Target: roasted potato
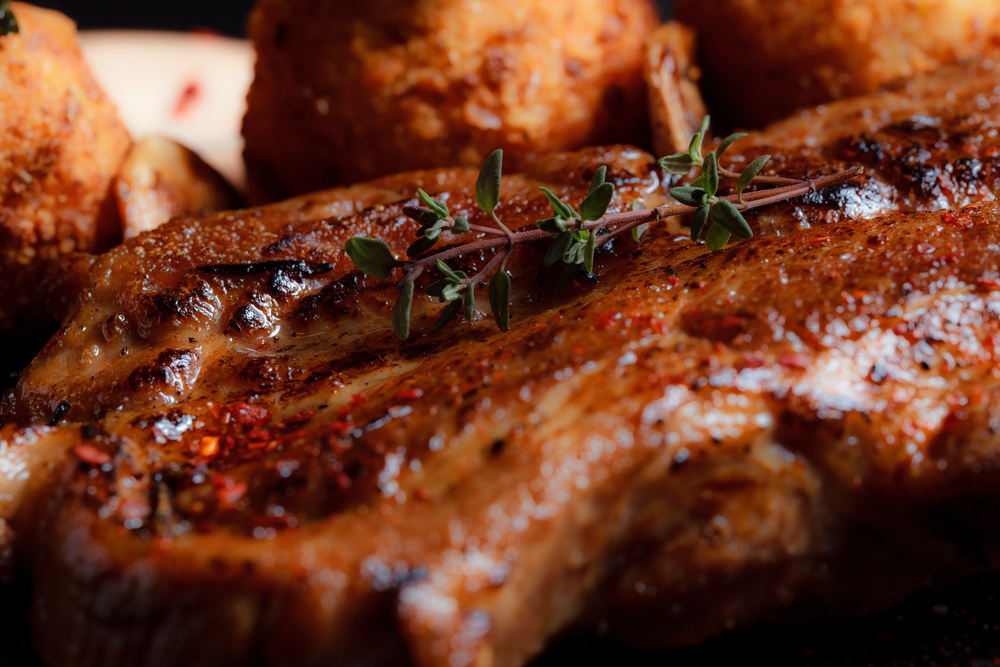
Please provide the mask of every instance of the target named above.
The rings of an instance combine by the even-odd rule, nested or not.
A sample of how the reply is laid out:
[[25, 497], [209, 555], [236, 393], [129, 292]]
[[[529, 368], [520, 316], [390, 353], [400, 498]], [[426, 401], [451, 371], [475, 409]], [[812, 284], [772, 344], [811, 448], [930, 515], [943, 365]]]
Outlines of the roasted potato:
[[1000, 4], [994, 0], [679, 0], [676, 10], [678, 19], [696, 28], [699, 39], [699, 60], [705, 71], [705, 94], [714, 112], [731, 125], [757, 127], [787, 115], [797, 108], [875, 91], [888, 82], [930, 70], [966, 57], [981, 55], [996, 56], [1000, 24]]
[[243, 128], [250, 197], [262, 201], [407, 170], [444, 166], [477, 166], [495, 148], [504, 148], [505, 170], [522, 169], [535, 154], [604, 142], [643, 142], [649, 136], [642, 70], [643, 40], [659, 21], [650, 0], [509, 0], [485, 4], [477, 0], [373, 0], [366, 2], [319, 0], [261, 0], [250, 19], [249, 32], [257, 51], [257, 65]]
[[20, 28], [19, 34], [0, 36], [0, 331], [49, 318], [47, 311], [39, 305], [39, 290], [48, 282], [63, 256], [79, 251], [102, 251], [121, 239], [121, 228], [112, 206], [107, 206], [109, 185], [132, 141], [113, 107], [95, 83], [77, 48], [75, 23], [59, 13], [16, 2], [11, 5]]
[[113, 182], [113, 193], [121, 221], [124, 238], [129, 238], [159, 226], [174, 217], [184, 215], [203, 216], [218, 211], [240, 207], [240, 199], [233, 187], [217, 172], [191, 150], [173, 140], [159, 136], [151, 136], [140, 140], [126, 158]]

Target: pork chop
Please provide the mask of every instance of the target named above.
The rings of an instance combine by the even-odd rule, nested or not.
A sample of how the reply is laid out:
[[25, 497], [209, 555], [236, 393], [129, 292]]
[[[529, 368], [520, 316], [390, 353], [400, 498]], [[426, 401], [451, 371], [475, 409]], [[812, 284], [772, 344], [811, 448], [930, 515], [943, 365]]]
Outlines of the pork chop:
[[[424, 297], [414, 301], [413, 336], [403, 344], [392, 335], [390, 311], [396, 288], [356, 273], [341, 249], [351, 235], [378, 236], [401, 254], [416, 227], [400, 212], [421, 186], [476, 223], [473, 171], [417, 172], [255, 210], [173, 221], [96, 259], [77, 310], [6, 399], [3, 447], [36, 473], [6, 476], [6, 541], [34, 576], [34, 640], [47, 665], [522, 665], [561, 634], [592, 626], [639, 645], [683, 645], [759, 619], [863, 611], [890, 603], [930, 580], [995, 567], [1000, 375], [994, 357], [1000, 323], [1000, 206], [992, 202], [945, 210], [994, 193], [997, 71], [981, 69], [951, 101], [914, 94], [871, 122], [858, 105], [835, 108], [798, 143], [780, 146], [778, 134], [759, 134], [737, 160], [775, 149], [782, 173], [815, 175], [857, 160], [874, 169], [865, 180], [753, 215], [757, 238], [712, 253], [689, 241], [676, 218], [598, 254], [596, 273], [553, 295], [558, 269], [539, 270], [542, 248], [520, 249], [509, 267], [513, 280], [511, 331], [498, 332], [487, 315], [431, 333], [440, 305]], [[612, 210], [664, 201], [652, 156], [628, 147], [616, 147], [545, 157], [531, 173], [504, 178], [500, 218], [516, 229], [549, 215], [540, 184], [578, 203], [599, 164], [618, 187]], [[914, 151], [937, 178], [914, 180], [892, 151]], [[245, 267], [221, 276], [196, 267], [221, 264]], [[476, 256], [460, 267], [471, 273], [490, 258]]]

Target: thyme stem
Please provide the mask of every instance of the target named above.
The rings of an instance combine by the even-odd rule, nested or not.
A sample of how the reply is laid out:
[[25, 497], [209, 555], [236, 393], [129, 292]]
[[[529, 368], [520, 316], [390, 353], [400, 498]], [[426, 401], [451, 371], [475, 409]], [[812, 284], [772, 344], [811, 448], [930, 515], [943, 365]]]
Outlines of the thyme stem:
[[[794, 184], [779, 188], [760, 190], [744, 194], [745, 207], [739, 204], [737, 194], [719, 198], [735, 203], [740, 210], [749, 210], [769, 205], [847, 182], [863, 174], [863, 168], [857, 167], [842, 172], [806, 181], [793, 181]], [[404, 262], [403, 266], [409, 276], [416, 277], [404, 267], [422, 268], [434, 264], [437, 260], [446, 261], [452, 258], [505, 246], [512, 248], [517, 245], [550, 238], [550, 233], [537, 229], [515, 232], [504, 227], [506, 234], [492, 228], [482, 228], [493, 237], [455, 246], [429, 256], [413, 261]], [[679, 204], [662, 206], [655, 209], [622, 212], [606, 215], [597, 220], [584, 222], [582, 229], [591, 230], [603, 227], [615, 227], [612, 232], [601, 237], [597, 242], [602, 245], [613, 238], [639, 225], [695, 211], [695, 207]], [[470, 226], [472, 230], [480, 231], [480, 226]], [[510, 253], [499, 253], [498, 257]], [[493, 262], [487, 267], [492, 270]]]

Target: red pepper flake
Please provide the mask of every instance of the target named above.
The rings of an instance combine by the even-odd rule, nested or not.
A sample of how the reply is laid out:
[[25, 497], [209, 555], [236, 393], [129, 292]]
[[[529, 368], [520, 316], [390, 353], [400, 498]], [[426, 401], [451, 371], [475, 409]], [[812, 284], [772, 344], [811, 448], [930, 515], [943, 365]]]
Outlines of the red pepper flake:
[[248, 485], [244, 482], [239, 482], [231, 478], [225, 477], [218, 477], [213, 480], [216, 496], [220, 503], [227, 505], [232, 505], [236, 503], [246, 495]]
[[348, 404], [340, 408], [337, 414], [341, 417], [344, 417], [350, 414], [353, 410], [362, 405], [367, 401], [366, 395], [362, 392], [360, 393], [351, 395], [350, 400]]
[[829, 235], [824, 237], [818, 237], [812, 240], [811, 243], [813, 245], [819, 245], [824, 244], [832, 239]]
[[605, 311], [598, 314], [595, 320], [595, 325], [598, 329], [603, 330], [611, 328], [615, 323], [618, 318], [619, 313], [612, 311]]
[[244, 403], [230, 405], [228, 409], [234, 419], [238, 424], [257, 427], [262, 426], [270, 420], [271, 416], [268, 410], [258, 406], [251, 405]]
[[206, 458], [211, 458], [217, 456], [219, 452], [219, 444], [220, 438], [216, 436], [206, 436], [201, 438], [199, 448], [199, 453]]
[[806, 355], [798, 353], [791, 353], [779, 357], [777, 361], [779, 365], [787, 368], [798, 369], [803, 369], [808, 367], [810, 360], [810, 358]]
[[984, 276], [977, 279], [976, 284], [978, 288], [987, 290], [994, 289], [1000, 286], [997, 281], [997, 278], [993, 277], [988, 277]]
[[183, 90], [177, 101], [173, 110], [174, 117], [181, 117], [187, 115], [201, 96], [201, 89], [197, 81], [190, 81]]
[[74, 454], [82, 461], [94, 465], [102, 465], [112, 462], [110, 455], [90, 445], [79, 445], [73, 448]]
[[317, 414], [317, 410], [308, 410], [286, 418], [282, 422], [284, 426], [296, 426], [308, 421]]
[[667, 279], [668, 284], [672, 286], [677, 286], [680, 282], [678, 278], [672, 276]]
[[721, 323], [722, 327], [739, 327], [743, 325], [743, 318], [731, 315], [727, 315], [722, 318]]
[[399, 401], [415, 400], [421, 398], [425, 393], [419, 388], [410, 389], [401, 391], [396, 395], [395, 399]]

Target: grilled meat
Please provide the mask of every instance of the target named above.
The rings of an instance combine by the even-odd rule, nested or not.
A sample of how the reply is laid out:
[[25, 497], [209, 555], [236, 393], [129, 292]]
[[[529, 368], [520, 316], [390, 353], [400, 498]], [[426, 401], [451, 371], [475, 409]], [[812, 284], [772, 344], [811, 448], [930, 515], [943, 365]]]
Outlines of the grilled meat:
[[[772, 150], [783, 173], [816, 175], [858, 161], [873, 169], [866, 179], [754, 215], [758, 238], [712, 253], [686, 238], [676, 218], [598, 254], [597, 272], [552, 295], [558, 269], [539, 270], [542, 248], [521, 248], [509, 266], [514, 282], [511, 331], [499, 333], [487, 316], [430, 333], [441, 306], [423, 297], [414, 301], [413, 338], [401, 344], [390, 331], [395, 287], [355, 273], [342, 250], [347, 237], [377, 235], [401, 253], [415, 227], [400, 212], [422, 186], [476, 222], [472, 171], [417, 172], [254, 210], [174, 221], [96, 258], [75, 314], [35, 361], [5, 403], [3, 536], [10, 552], [34, 573], [34, 642], [52, 665], [311, 664], [522, 665], [560, 634], [593, 625], [642, 645], [683, 645], [759, 619], [861, 611], [889, 603], [930, 580], [995, 566], [1000, 376], [994, 357], [1000, 323], [1000, 206], [991, 202], [945, 210], [993, 195], [997, 70], [979, 70], [947, 101], [932, 80], [912, 94], [850, 102], [803, 120], [799, 139], [781, 139], [794, 125], [756, 136], [735, 162]], [[652, 157], [629, 147], [616, 147], [545, 157], [527, 174], [504, 178], [500, 216], [515, 228], [549, 215], [538, 184], [579, 202], [598, 164], [619, 187], [612, 208], [663, 201]], [[461, 268], [470, 273], [490, 259], [472, 256]]]

